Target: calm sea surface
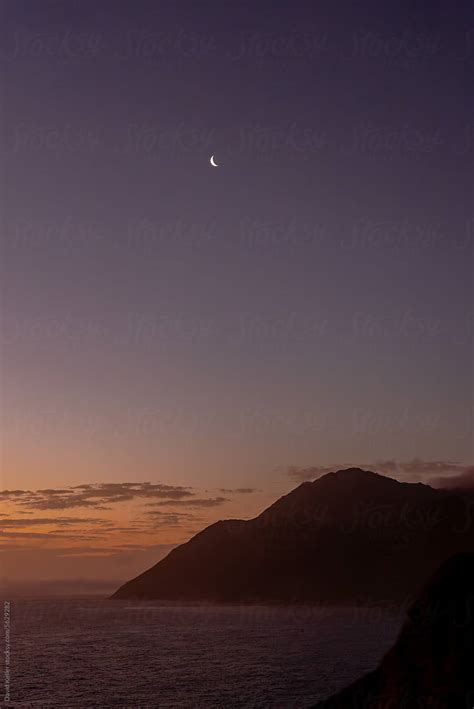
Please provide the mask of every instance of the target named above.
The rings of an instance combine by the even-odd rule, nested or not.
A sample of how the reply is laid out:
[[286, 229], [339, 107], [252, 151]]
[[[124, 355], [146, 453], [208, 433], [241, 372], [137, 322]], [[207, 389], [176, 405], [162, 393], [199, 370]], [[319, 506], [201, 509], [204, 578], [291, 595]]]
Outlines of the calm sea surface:
[[375, 666], [394, 640], [403, 621], [403, 613], [362, 608], [200, 607], [164, 606], [156, 602], [113, 601], [92, 599], [48, 600], [11, 601], [11, 704], [2, 706], [107, 707], [223, 707], [268, 707], [277, 708], [304, 707], [344, 686]]

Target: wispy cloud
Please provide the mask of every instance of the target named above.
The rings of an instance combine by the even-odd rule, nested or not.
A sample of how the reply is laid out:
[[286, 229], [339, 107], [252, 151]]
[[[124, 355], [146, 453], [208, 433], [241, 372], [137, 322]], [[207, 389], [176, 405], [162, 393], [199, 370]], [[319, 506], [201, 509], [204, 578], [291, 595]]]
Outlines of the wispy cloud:
[[[47, 546], [67, 545], [71, 542], [78, 545], [90, 542], [101, 548], [105, 545], [123, 545], [124, 540], [131, 542], [155, 539], [163, 533], [179, 542], [191, 527], [204, 526], [214, 521], [212, 511], [230, 502], [231, 494], [245, 494], [253, 492], [254, 488], [239, 488], [229, 491], [229, 497], [216, 493], [216, 488], [198, 493], [196, 489], [186, 486], [147, 482], [108, 482], [104, 483], [85, 483], [72, 486], [62, 486], [37, 489], [16, 489], [0, 491], [0, 500], [4, 502], [7, 509], [4, 515], [0, 515], [0, 539], [5, 545], [10, 544], [17, 548], [23, 540]], [[195, 515], [199, 509], [203, 511], [203, 517]], [[127, 509], [120, 508], [120, 503], [127, 503]]]
[[[30, 540], [37, 539], [45, 539], [51, 541], [52, 537], [52, 533], [42, 532], [36, 532], [10, 531], [0, 530], [0, 538], [5, 540], [24, 539]], [[54, 540], [66, 540], [75, 542], [80, 540], [85, 541], [94, 541], [97, 537], [94, 535], [89, 535], [76, 532], [73, 534], [63, 534], [59, 532], [54, 532]]]
[[210, 508], [219, 506], [229, 501], [228, 498], [220, 497], [214, 498], [192, 498], [181, 500], [165, 500], [157, 502], [147, 503], [147, 506], [160, 507], [166, 506], [194, 508]]
[[463, 466], [465, 468], [456, 473], [448, 476], [440, 476], [430, 479], [429, 484], [436, 488], [455, 489], [470, 489], [474, 488], [474, 466]]
[[337, 465], [331, 465], [327, 466], [311, 466], [307, 467], [289, 466], [287, 469], [288, 476], [294, 481], [299, 482], [314, 480], [327, 473], [350, 466], [345, 465], [341, 466]]
[[154, 528], [165, 527], [181, 527], [183, 522], [186, 523], [191, 521], [195, 522], [199, 520], [193, 515], [175, 512], [165, 512], [154, 510], [146, 513], [148, 519], [144, 523], [148, 525], [152, 524]]
[[10, 518], [0, 520], [0, 528], [11, 527], [25, 527], [47, 525], [58, 525], [62, 527], [65, 526], [90, 524], [94, 525], [109, 526], [113, 523], [111, 521], [98, 518], [62, 517], [27, 518]]
[[27, 495], [29, 495], [32, 493], [30, 491], [18, 490], [2, 490], [4, 491], [0, 491], [0, 499], [6, 500], [13, 499]]
[[27, 490], [6, 490], [0, 491], [0, 500], [10, 501], [30, 509], [51, 510], [79, 508], [94, 508], [99, 510], [110, 509], [107, 505], [141, 499], [157, 498], [161, 499], [180, 500], [194, 495], [190, 488], [181, 486], [175, 486], [144, 482], [140, 483], [114, 483], [84, 484], [67, 488], [50, 488], [33, 491]]
[[224, 494], [251, 494], [255, 492], [259, 492], [257, 488], [253, 488], [247, 487], [249, 488], [237, 488], [233, 489], [229, 488], [220, 488], [218, 491]]

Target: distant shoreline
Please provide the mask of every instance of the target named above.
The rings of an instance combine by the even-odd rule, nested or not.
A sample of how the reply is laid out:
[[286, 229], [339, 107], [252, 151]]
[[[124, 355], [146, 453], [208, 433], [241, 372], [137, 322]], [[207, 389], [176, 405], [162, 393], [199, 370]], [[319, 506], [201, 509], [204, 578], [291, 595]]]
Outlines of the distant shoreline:
[[364, 602], [348, 604], [321, 602], [297, 602], [291, 603], [263, 601], [248, 601], [208, 602], [153, 599], [140, 599], [136, 598], [120, 599], [100, 594], [64, 594], [32, 595], [10, 595], [7, 599], [14, 603], [18, 601], [113, 601], [116, 605], [140, 604], [144, 606], [151, 605], [162, 608], [258, 608], [305, 609], [335, 610], [348, 609], [352, 610], [356, 608], [365, 609], [375, 609], [398, 612], [402, 609], [408, 608], [412, 600], [406, 600], [402, 603], [391, 601]]

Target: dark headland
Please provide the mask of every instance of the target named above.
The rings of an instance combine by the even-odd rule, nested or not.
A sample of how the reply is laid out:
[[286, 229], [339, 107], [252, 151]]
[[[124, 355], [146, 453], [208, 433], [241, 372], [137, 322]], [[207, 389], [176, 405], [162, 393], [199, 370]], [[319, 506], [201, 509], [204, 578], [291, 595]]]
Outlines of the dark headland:
[[436, 572], [409, 610], [405, 623], [394, 646], [385, 656], [376, 670], [368, 674], [334, 696], [315, 705], [312, 709], [469, 709], [474, 706], [474, 554], [463, 554], [451, 558]]
[[153, 567], [121, 586], [113, 595], [113, 599], [157, 599], [176, 602], [231, 603], [324, 603], [337, 604], [397, 602], [413, 598], [433, 572], [452, 555], [474, 550], [474, 529], [471, 518], [474, 511], [473, 491], [451, 491], [434, 489], [421, 483], [404, 483], [360, 468], [350, 468], [325, 475], [314, 482], [305, 482], [281, 498], [252, 520], [224, 520], [211, 525], [171, 552]]

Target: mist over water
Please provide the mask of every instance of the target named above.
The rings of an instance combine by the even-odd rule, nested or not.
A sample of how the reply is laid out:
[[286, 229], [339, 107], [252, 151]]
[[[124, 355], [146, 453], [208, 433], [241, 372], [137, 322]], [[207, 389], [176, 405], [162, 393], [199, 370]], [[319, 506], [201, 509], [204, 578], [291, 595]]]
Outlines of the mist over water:
[[375, 667], [394, 641], [403, 621], [404, 609], [356, 608], [242, 606], [167, 606], [158, 602], [114, 601], [91, 599], [36, 599], [11, 602], [11, 706], [99, 707], [230, 707], [275, 708], [306, 707], [316, 700], [324, 698]]

